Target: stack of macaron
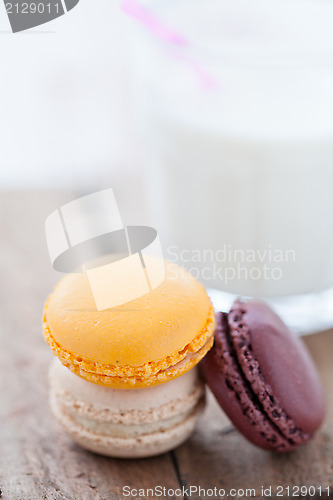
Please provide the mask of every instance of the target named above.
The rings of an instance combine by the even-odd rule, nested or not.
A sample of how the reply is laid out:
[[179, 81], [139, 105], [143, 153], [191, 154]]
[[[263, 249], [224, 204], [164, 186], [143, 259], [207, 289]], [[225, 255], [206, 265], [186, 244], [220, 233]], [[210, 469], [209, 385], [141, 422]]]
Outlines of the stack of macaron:
[[155, 455], [171, 449], [183, 442], [194, 430], [195, 424], [204, 407], [205, 399], [204, 385], [198, 374], [197, 364], [213, 346], [215, 326], [215, 316], [211, 302], [204, 288], [188, 273], [176, 265], [167, 263], [165, 267], [165, 279], [158, 287], [143, 296], [114, 308], [100, 311], [96, 309], [94, 299], [86, 274], [69, 274], [61, 280], [47, 301], [44, 313], [44, 336], [57, 357], [50, 370], [51, 405], [53, 412], [73, 440], [90, 450], [115, 457], [139, 457]]
[[44, 318], [44, 336], [57, 357], [50, 369], [50, 399], [53, 413], [73, 440], [89, 450], [116, 457], [142, 457], [156, 455], [176, 447], [190, 436], [205, 405], [205, 390], [203, 378], [234, 425], [253, 443], [263, 448], [281, 452], [290, 450], [309, 441], [323, 420], [325, 405], [320, 381], [313, 363], [301, 340], [293, 335], [282, 321], [265, 303], [236, 301], [229, 313], [214, 313], [213, 307], [203, 286], [188, 273], [174, 264], [165, 263], [165, 279], [159, 286], [145, 295], [115, 308], [98, 311], [85, 273], [67, 275], [59, 283], [45, 305]]

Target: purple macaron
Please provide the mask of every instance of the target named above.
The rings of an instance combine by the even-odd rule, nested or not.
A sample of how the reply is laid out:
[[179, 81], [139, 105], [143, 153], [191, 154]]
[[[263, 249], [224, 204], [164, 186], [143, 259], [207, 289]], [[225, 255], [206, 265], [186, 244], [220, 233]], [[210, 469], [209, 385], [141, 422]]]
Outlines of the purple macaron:
[[325, 412], [325, 404], [323, 391], [319, 376], [312, 360], [302, 341], [293, 335], [280, 318], [263, 302], [246, 302], [236, 301], [228, 314], [217, 313], [217, 326], [214, 346], [201, 363], [202, 373], [218, 402], [233, 423], [244, 436], [254, 444], [263, 448], [283, 452], [291, 451], [298, 446], [308, 442], [322, 423]]

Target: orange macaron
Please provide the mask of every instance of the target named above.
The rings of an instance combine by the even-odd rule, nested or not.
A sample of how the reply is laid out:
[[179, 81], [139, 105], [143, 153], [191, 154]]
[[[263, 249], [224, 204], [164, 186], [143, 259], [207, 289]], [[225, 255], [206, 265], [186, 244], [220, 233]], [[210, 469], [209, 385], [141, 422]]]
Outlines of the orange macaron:
[[45, 339], [61, 362], [74, 373], [87, 381], [114, 388], [129, 389], [148, 387], [167, 382], [187, 372], [199, 362], [212, 347], [215, 327], [215, 320], [213, 306], [203, 286], [185, 270], [171, 263], [165, 262], [165, 279], [160, 285], [147, 294], [116, 307], [101, 311], [97, 310], [86, 273], [66, 275], [58, 284], [46, 303], [44, 313], [43, 327]]

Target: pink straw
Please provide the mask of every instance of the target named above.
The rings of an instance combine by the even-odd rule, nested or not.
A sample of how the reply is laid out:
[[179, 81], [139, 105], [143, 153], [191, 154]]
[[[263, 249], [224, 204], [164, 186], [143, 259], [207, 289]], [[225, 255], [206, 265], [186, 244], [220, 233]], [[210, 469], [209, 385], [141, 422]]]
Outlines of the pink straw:
[[[184, 37], [171, 29], [162, 22], [157, 19], [151, 12], [136, 0], [123, 0], [121, 7], [124, 12], [138, 21], [150, 30], [157, 38], [177, 46], [181, 46], [185, 47], [190, 45]], [[198, 76], [204, 88], [209, 89], [216, 88], [216, 81], [200, 66], [193, 61], [185, 57], [181, 54], [178, 56], [183, 59], [187, 63], [188, 63]]]
[[149, 28], [151, 32], [159, 38], [170, 43], [177, 45], [187, 45], [185, 38], [177, 33], [170, 29], [162, 23], [145, 7], [135, 0], [124, 0], [122, 3], [122, 8], [124, 12], [139, 21], [148, 28]]

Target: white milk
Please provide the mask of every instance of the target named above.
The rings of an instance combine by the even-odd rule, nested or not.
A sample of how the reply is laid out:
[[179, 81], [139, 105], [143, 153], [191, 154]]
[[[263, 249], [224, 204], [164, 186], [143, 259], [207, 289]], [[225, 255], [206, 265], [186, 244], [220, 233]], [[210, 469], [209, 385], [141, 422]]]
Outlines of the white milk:
[[275, 297], [317, 292], [333, 287], [333, 55], [333, 2], [257, 1], [220, 0], [190, 1], [182, 0], [156, 13], [192, 41], [193, 47], [185, 56], [192, 58], [216, 81], [216, 88], [205, 89], [190, 64], [150, 40], [141, 53], [143, 104], [151, 156], [148, 175], [152, 220], [161, 235], [166, 248], [166, 258], [173, 260], [177, 253], [179, 262], [189, 269], [209, 286], [240, 295]]

